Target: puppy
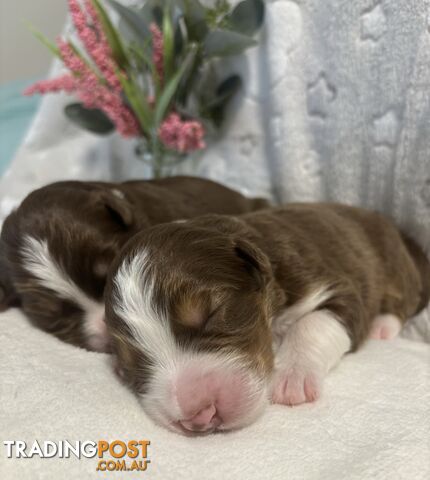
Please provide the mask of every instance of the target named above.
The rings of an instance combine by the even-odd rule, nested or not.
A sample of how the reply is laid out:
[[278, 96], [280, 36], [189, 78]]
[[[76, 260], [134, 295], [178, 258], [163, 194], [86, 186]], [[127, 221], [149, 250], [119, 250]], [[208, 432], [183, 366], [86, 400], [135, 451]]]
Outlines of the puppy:
[[249, 199], [234, 191], [212, 181], [189, 177], [174, 177], [161, 180], [133, 181], [118, 184], [97, 182], [61, 182], [49, 185], [31, 193], [13, 213], [4, 222], [0, 239], [0, 299], [3, 309], [18, 304], [35, 325], [65, 341], [91, 350], [107, 351], [110, 345], [105, 330], [103, 294], [107, 272], [112, 261], [122, 245], [136, 232], [158, 223], [189, 218], [208, 213], [238, 214], [251, 211], [269, 205], [264, 199]]
[[377, 338], [388, 338], [396, 335], [403, 323], [427, 304], [430, 293], [430, 265], [422, 251], [381, 215], [356, 208], [332, 204], [292, 204], [281, 208], [264, 210], [234, 218], [212, 215], [177, 224], [166, 224], [147, 229], [130, 240], [114, 263], [106, 288], [106, 320], [123, 380], [136, 392], [148, 414], [157, 422], [177, 432], [188, 434], [234, 429], [251, 423], [261, 414], [270, 399], [275, 403], [293, 405], [315, 400], [320, 394], [324, 377], [345, 353], [353, 352], [371, 335]]

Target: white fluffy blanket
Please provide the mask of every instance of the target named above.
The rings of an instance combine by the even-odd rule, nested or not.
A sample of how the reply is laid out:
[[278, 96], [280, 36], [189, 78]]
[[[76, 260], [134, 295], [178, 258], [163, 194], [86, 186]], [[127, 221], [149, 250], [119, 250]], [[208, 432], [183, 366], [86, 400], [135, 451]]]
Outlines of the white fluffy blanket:
[[151, 461], [146, 472], [135, 474], [126, 471], [121, 474], [96, 472], [97, 459], [8, 459], [1, 444], [0, 470], [2, 479], [15, 480], [56, 479], [79, 480], [107, 478], [196, 479], [344, 480], [428, 480], [430, 476], [430, 350], [428, 344], [401, 339], [390, 342], [371, 341], [358, 353], [347, 357], [328, 377], [323, 398], [315, 404], [291, 408], [273, 405], [257, 423], [241, 431], [198, 438], [186, 438], [157, 427], [146, 416], [134, 396], [121, 385], [112, 374], [108, 355], [87, 352], [62, 343], [54, 338], [29, 326], [26, 320], [16, 310], [0, 316], [1, 380], [0, 424], [2, 440], [25, 440], [31, 445], [34, 440], [116, 440], [146, 439], [151, 441], [149, 452]]

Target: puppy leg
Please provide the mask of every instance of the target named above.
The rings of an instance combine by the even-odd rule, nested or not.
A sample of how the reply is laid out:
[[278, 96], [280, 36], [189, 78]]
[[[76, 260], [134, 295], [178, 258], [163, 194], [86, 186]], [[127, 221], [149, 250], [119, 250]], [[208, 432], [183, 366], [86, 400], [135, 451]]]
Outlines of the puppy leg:
[[399, 317], [395, 315], [386, 313], [388, 314], [382, 314], [375, 317], [372, 323], [369, 339], [384, 340], [390, 340], [396, 337], [400, 331], [402, 327], [402, 323]]
[[312, 312], [301, 318], [289, 327], [275, 358], [275, 370], [272, 388], [272, 402], [282, 404], [295, 405], [316, 400], [320, 394], [324, 378], [330, 369], [337, 364], [343, 355], [350, 350], [351, 344], [350, 338], [345, 328], [338, 320], [335, 314], [328, 310], [321, 310]]

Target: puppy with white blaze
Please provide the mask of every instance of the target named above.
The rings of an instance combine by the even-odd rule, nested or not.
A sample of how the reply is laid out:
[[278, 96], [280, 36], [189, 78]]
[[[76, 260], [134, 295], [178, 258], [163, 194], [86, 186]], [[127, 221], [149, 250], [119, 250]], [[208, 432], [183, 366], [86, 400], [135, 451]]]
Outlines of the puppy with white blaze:
[[139, 396], [146, 411], [155, 421], [179, 433], [192, 434], [234, 429], [248, 425], [260, 416], [269, 402], [291, 405], [314, 401], [320, 396], [324, 378], [346, 353], [353, 352], [368, 338], [388, 339], [396, 335], [404, 322], [427, 304], [430, 294], [430, 265], [425, 255], [415, 243], [379, 214], [352, 207], [333, 204], [291, 204], [284, 207], [264, 210], [235, 217], [210, 215], [182, 222], [155, 226], [133, 237], [118, 256], [108, 278], [106, 294], [106, 319], [119, 372], [124, 380]]
[[30, 193], [17, 208], [5, 219], [0, 236], [0, 311], [18, 305], [34, 325], [64, 341], [86, 349], [105, 352], [110, 350], [110, 340], [106, 331], [103, 296], [107, 273], [114, 258], [126, 241], [138, 232], [156, 224], [195, 217], [204, 214], [241, 214], [269, 206], [268, 202], [263, 199], [248, 198], [218, 183], [195, 177], [176, 176], [162, 179], [129, 181], [120, 183], [65, 181], [47, 185]]

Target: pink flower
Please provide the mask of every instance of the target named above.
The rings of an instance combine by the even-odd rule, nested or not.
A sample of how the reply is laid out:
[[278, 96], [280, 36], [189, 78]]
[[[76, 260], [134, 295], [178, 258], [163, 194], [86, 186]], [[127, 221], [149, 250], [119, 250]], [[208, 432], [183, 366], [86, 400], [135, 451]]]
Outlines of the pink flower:
[[112, 52], [104, 32], [97, 12], [91, 0], [85, 0], [85, 13], [81, 8], [78, 0], [69, 0], [69, 8], [74, 25], [79, 37], [88, 53], [100, 71], [100, 72], [110, 86], [115, 89], [120, 90], [121, 86], [116, 74], [117, 66], [112, 58]]
[[134, 113], [123, 101], [121, 84], [117, 75], [118, 67], [114, 59], [100, 20], [92, 0], [84, 0], [80, 2], [76, 0], [68, 0], [71, 16], [78, 35], [87, 53], [94, 63], [96, 68], [91, 66], [77, 54], [69, 43], [60, 38], [57, 42], [62, 60], [71, 73], [52, 79], [39, 82], [26, 90], [24, 94], [31, 95], [37, 93], [44, 93], [62, 91], [70, 93], [74, 92], [83, 103], [86, 108], [96, 108], [102, 110], [114, 124], [119, 133], [126, 137], [137, 136], [141, 135], [140, 125]]
[[168, 148], [183, 153], [203, 149], [207, 146], [204, 141], [205, 130], [200, 122], [193, 120], [182, 120], [177, 113], [171, 113], [162, 123], [159, 129], [159, 137], [163, 144]]
[[152, 34], [153, 60], [154, 65], [159, 78], [160, 83], [164, 82], [163, 81], [164, 75], [164, 44], [163, 37], [162, 33], [156, 23], [151, 23], [150, 30]]
[[70, 93], [74, 92], [76, 89], [76, 83], [75, 78], [69, 74], [65, 74], [61, 76], [53, 79], [43, 80], [36, 83], [29, 87], [24, 91], [24, 95], [33, 95], [37, 93], [42, 94], [63, 91]]
[[103, 111], [111, 120], [120, 134], [126, 137], [138, 136], [140, 132], [139, 124], [134, 114], [124, 103], [121, 94], [121, 90], [112, 89], [109, 85], [103, 84], [97, 76], [85, 62], [76, 54], [68, 43], [60, 39], [58, 44], [63, 61], [67, 68], [74, 73], [75, 88], [75, 92], [86, 108], [97, 108]]

